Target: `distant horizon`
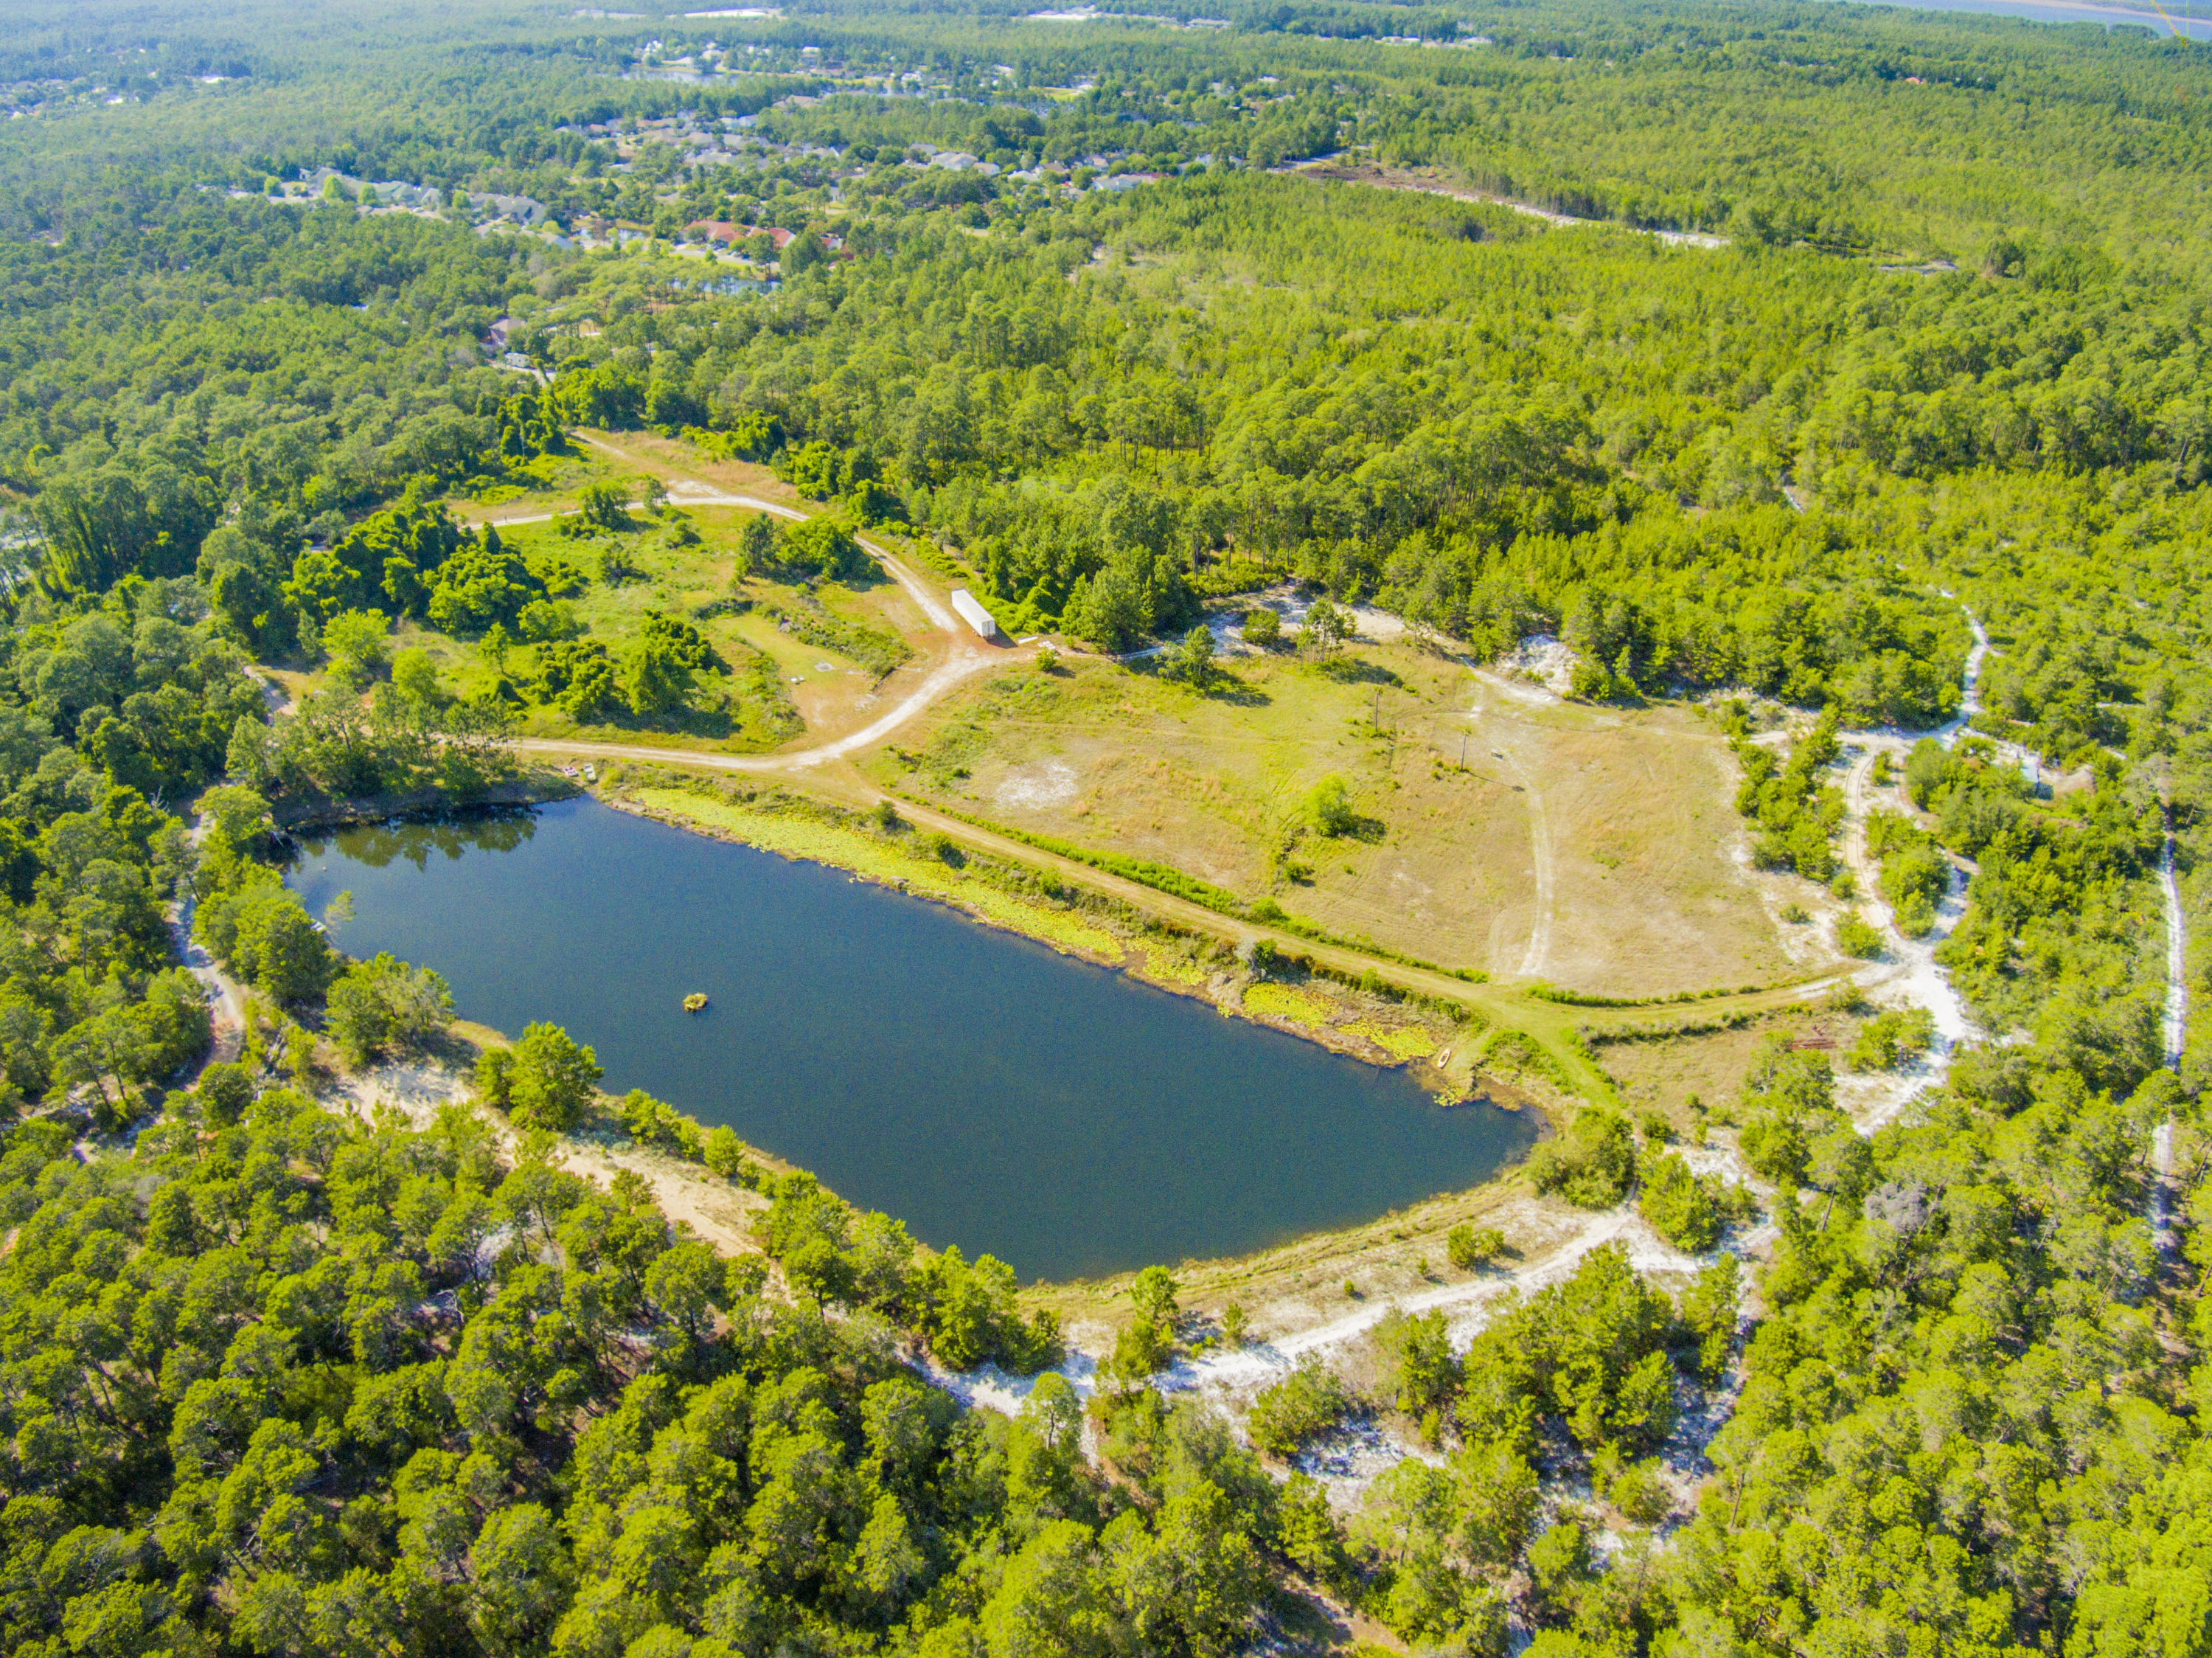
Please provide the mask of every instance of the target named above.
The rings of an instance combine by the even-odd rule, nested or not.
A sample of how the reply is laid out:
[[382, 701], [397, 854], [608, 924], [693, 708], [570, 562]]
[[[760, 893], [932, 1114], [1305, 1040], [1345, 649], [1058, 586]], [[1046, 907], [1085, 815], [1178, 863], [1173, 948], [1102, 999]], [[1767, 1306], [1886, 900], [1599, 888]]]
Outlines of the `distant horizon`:
[[2212, 39], [2212, 19], [2178, 7], [2165, 14], [2136, 6], [2104, 3], [2104, 0], [1852, 0], [1856, 3], [1912, 9], [1988, 15], [2008, 15], [2034, 21], [2098, 22], [2119, 21], [2141, 23], [2154, 29], [2164, 27], [2182, 38], [2199, 38], [2194, 34], [2183, 34], [2184, 26], [2203, 32], [2204, 38]]

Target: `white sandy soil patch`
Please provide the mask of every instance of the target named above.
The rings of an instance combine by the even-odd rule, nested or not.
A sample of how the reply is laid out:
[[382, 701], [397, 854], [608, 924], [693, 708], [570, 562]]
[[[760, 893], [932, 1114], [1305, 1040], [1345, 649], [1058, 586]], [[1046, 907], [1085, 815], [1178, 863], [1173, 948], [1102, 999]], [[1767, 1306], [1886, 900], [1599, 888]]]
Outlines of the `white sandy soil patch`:
[[368, 1070], [344, 1076], [335, 1090], [356, 1114], [371, 1120], [380, 1109], [397, 1109], [416, 1131], [430, 1127], [441, 1106], [470, 1100], [472, 1091], [469, 1080], [459, 1073], [429, 1060], [392, 1060]]
[[1573, 674], [1581, 659], [1572, 648], [1553, 636], [1540, 634], [1525, 637], [1494, 661], [1492, 670], [1512, 692], [1527, 699], [1547, 700], [1565, 698], [1571, 690]]
[[[1217, 655], [1227, 657], [1262, 654], [1262, 648], [1246, 642], [1243, 625], [1245, 615], [1255, 609], [1269, 609], [1279, 618], [1283, 641], [1287, 645], [1303, 625], [1314, 600], [1302, 594], [1295, 586], [1285, 585], [1241, 596], [1206, 615], [1206, 625], [1213, 639]], [[1403, 637], [1408, 630], [1401, 619], [1370, 607], [1337, 605], [1337, 608], [1352, 619], [1356, 640], [1369, 643], [1389, 643]], [[1122, 655], [1118, 660], [1134, 661], [1154, 655], [1180, 641], [1169, 641]]]
[[998, 806], [1022, 808], [1048, 809], [1069, 804], [1077, 798], [1081, 783], [1074, 765], [1063, 759], [1044, 759], [1009, 770], [993, 791], [992, 798]]
[[[607, 1186], [617, 1171], [630, 1170], [647, 1180], [669, 1221], [689, 1225], [694, 1233], [727, 1254], [755, 1253], [750, 1228], [752, 1212], [766, 1206], [767, 1200], [696, 1166], [644, 1148], [563, 1138], [558, 1144], [559, 1167]], [[325, 1095], [371, 1122], [380, 1110], [396, 1110], [418, 1131], [431, 1126], [442, 1106], [469, 1103], [474, 1096], [470, 1078], [430, 1060], [394, 1060], [341, 1078]], [[504, 1152], [513, 1155], [515, 1137], [505, 1121], [489, 1110], [477, 1113], [492, 1124]]]
[[[1509, 1235], [1521, 1240], [1522, 1263], [1407, 1295], [1361, 1300], [1338, 1312], [1300, 1302], [1270, 1309], [1262, 1320], [1286, 1326], [1238, 1348], [1181, 1358], [1152, 1380], [1162, 1393], [1194, 1394], [1218, 1406], [1239, 1432], [1255, 1395], [1310, 1356], [1336, 1367], [1359, 1357], [1376, 1326], [1394, 1309], [1413, 1315], [1443, 1311], [1453, 1345], [1463, 1350], [1506, 1295], [1531, 1293], [1569, 1277], [1594, 1248], [1618, 1243], [1638, 1272], [1686, 1280], [1706, 1263], [1668, 1247], [1628, 1207], [1594, 1214], [1532, 1198], [1515, 1204], [1495, 1217]], [[1373, 1478], [1407, 1455], [1431, 1454], [1401, 1442], [1372, 1420], [1352, 1420], [1300, 1459], [1297, 1466], [1316, 1475], [1339, 1507], [1356, 1507]], [[966, 1374], [946, 1371], [921, 1356], [915, 1362], [931, 1381], [969, 1405], [1017, 1413], [1038, 1379], [1012, 1376], [990, 1365]], [[1086, 1399], [1098, 1387], [1098, 1361], [1086, 1347], [1103, 1351], [1111, 1344], [1111, 1332], [1079, 1327], [1067, 1332], [1068, 1356], [1055, 1370]], [[1717, 1146], [1699, 1160], [1732, 1178], [1741, 1178], [1730, 1154]], [[1764, 1228], [1758, 1234], [1723, 1240], [1723, 1251], [1740, 1253], [1768, 1234]]]

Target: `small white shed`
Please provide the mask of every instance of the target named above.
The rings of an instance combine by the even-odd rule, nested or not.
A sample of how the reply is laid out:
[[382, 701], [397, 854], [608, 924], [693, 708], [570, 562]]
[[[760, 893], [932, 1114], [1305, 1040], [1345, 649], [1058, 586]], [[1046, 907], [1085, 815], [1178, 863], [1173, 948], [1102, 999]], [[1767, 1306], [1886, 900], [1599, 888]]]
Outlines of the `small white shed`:
[[984, 640], [992, 640], [1000, 637], [1000, 629], [990, 613], [965, 588], [953, 588], [949, 596], [953, 609]]

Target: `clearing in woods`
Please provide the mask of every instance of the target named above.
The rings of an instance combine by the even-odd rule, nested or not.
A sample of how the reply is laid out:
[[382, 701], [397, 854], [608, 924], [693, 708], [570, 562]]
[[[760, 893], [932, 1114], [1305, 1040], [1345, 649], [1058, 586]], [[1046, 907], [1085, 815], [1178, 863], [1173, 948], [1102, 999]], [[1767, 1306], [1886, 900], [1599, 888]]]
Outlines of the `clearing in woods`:
[[[762, 503], [783, 523], [820, 512], [763, 466], [705, 457], [682, 442], [643, 435], [583, 433], [544, 489], [527, 493], [502, 486], [487, 500], [452, 503], [459, 521], [496, 526], [504, 542], [535, 564], [562, 559], [586, 578], [565, 600], [585, 638], [618, 657], [656, 612], [694, 625], [731, 672], [707, 677], [709, 690], [726, 692], [725, 707], [697, 707], [680, 717], [639, 722], [614, 708], [582, 724], [535, 701], [522, 710], [522, 735], [754, 753], [811, 747], [866, 728], [972, 643], [940, 625], [897, 571], [865, 583], [803, 582], [764, 571], [732, 585], [740, 533], [757, 511], [738, 498]], [[668, 514], [635, 510], [621, 532], [580, 539], [562, 535], [554, 517], [573, 511], [585, 484], [612, 481], [632, 493], [649, 477], [668, 490]], [[493, 693], [502, 678], [480, 646], [410, 621], [394, 643], [426, 649], [447, 684], [462, 694]], [[504, 668], [510, 675], [526, 673], [533, 653], [519, 641]]]
[[[966, 686], [906, 728], [866, 768], [884, 786], [1022, 831], [1167, 863], [1249, 899], [1263, 894], [1337, 933], [1501, 978], [1538, 978], [1598, 994], [1647, 996], [1759, 982], [1805, 971], [1785, 955], [1741, 850], [1742, 831], [1732, 805], [1736, 769], [1716, 727], [1679, 706], [1628, 710], [1576, 705], [1404, 643], [1361, 642], [1319, 663], [1286, 651], [1231, 656], [1224, 680], [1205, 695], [1160, 673], [1156, 662], [1070, 657], [1048, 674], [1024, 667]], [[1313, 793], [1332, 776], [1346, 785], [1352, 820], [1341, 833], [1320, 832]]]
[[[1121, 663], [1072, 652], [1049, 674], [1005, 647], [1006, 671], [963, 685], [855, 756], [874, 783], [1006, 826], [1167, 863], [1249, 899], [1263, 895], [1337, 933], [1505, 980], [1538, 978], [1602, 995], [1646, 996], [1777, 980], [1818, 965], [1785, 955], [1731, 805], [1736, 771], [1716, 727], [1679, 705], [1628, 710], [1579, 705], [1400, 639], [1360, 638], [1322, 661], [1243, 647], [1224, 625], [1223, 675], [1204, 695], [1163, 674], [1160, 656]], [[617, 651], [653, 609], [692, 619], [738, 674], [726, 727], [643, 731], [625, 720], [580, 728], [545, 706], [528, 710], [526, 737], [741, 751], [805, 750], [854, 733], [937, 686], [954, 660], [995, 654], [929, 615], [916, 590], [941, 597], [942, 577], [898, 538], [869, 537], [898, 558], [897, 577], [854, 590], [825, 583], [812, 594], [757, 576], [724, 607], [744, 496], [796, 513], [811, 509], [763, 466], [708, 458], [675, 439], [586, 433], [556, 488], [464, 510], [537, 555], [591, 559], [597, 547], [556, 536], [546, 516], [572, 501], [580, 479], [661, 479], [699, 537], [688, 546], [646, 517], [624, 544], [640, 574], [620, 586], [593, 579], [571, 603], [588, 635]], [[834, 646], [803, 642], [775, 622], [811, 605], [913, 654], [887, 678]], [[473, 648], [410, 627], [458, 690], [489, 690], [494, 675]], [[1323, 835], [1314, 822], [1313, 791], [1330, 777], [1345, 783], [1352, 817], [1342, 833]], [[774, 667], [748, 681], [757, 649]], [[761, 692], [791, 710], [780, 726]]]

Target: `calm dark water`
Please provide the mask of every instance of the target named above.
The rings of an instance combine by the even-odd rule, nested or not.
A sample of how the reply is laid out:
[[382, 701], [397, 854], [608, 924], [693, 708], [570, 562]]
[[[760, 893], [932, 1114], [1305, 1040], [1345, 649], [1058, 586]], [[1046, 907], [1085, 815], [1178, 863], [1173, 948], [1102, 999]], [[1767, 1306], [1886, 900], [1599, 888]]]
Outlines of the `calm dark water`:
[[[1534, 1124], [1485, 1103], [1442, 1108], [1402, 1073], [1373, 1068], [963, 919], [948, 909], [805, 864], [684, 832], [581, 799], [520, 815], [355, 829], [306, 846], [291, 879], [315, 914], [343, 889], [353, 893], [354, 917], [331, 930], [350, 954], [386, 951], [443, 972], [464, 1015], [517, 1034], [530, 1020], [553, 1020], [595, 1048], [612, 1090], [640, 1087], [817, 1173], [850, 1200], [901, 1216], [924, 1241], [998, 1254], [1027, 1278], [1060, 1278], [1245, 1251], [1481, 1181], [1528, 1150]], [[712, 997], [708, 1013], [685, 1015], [680, 998], [696, 989]]]

